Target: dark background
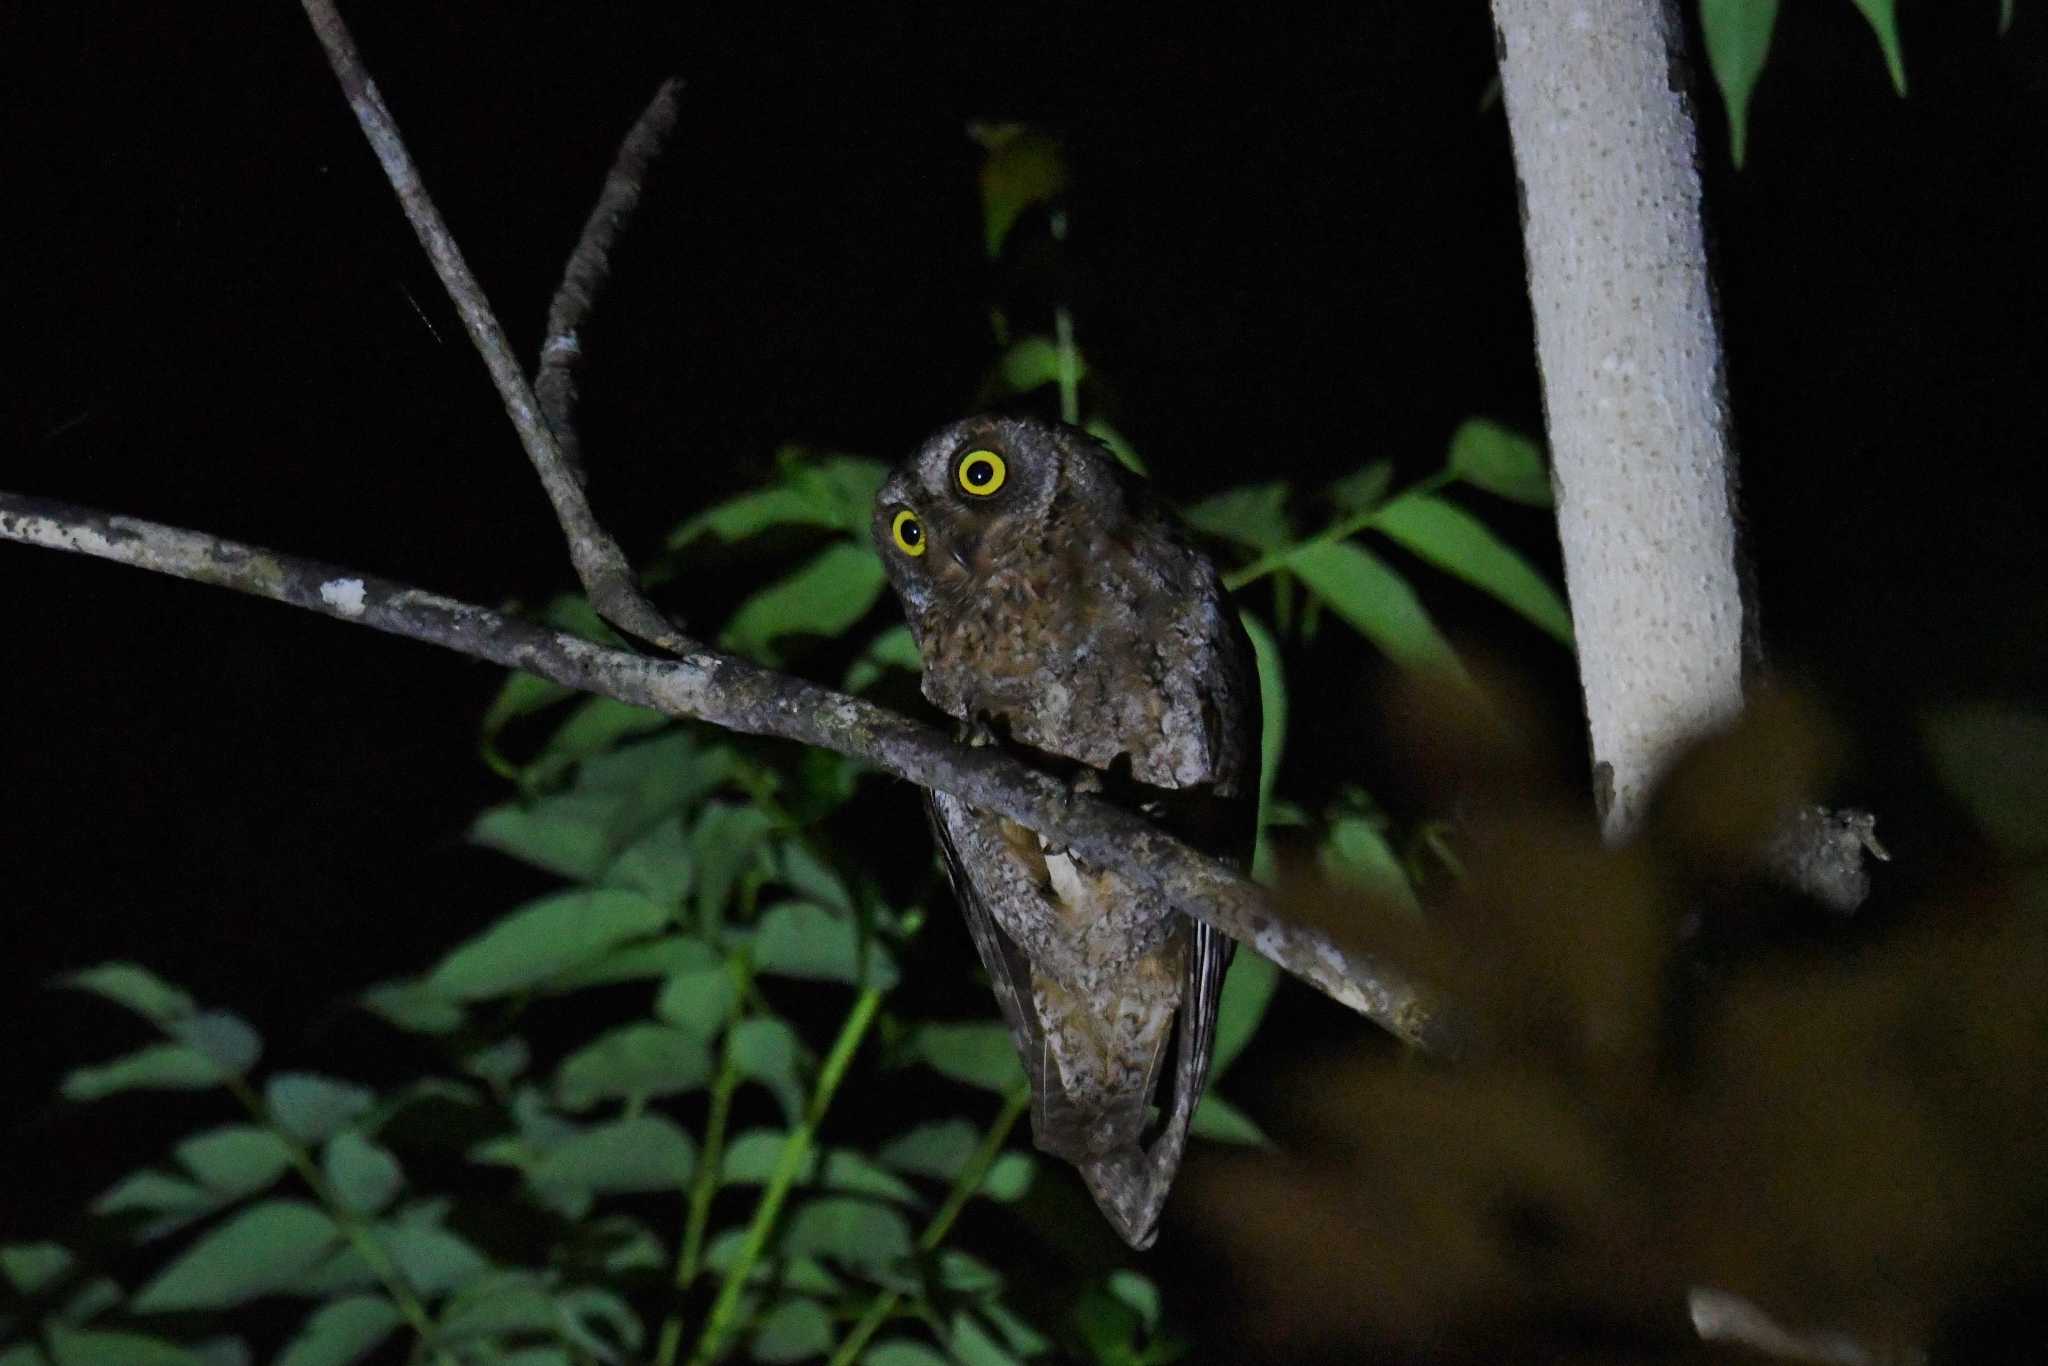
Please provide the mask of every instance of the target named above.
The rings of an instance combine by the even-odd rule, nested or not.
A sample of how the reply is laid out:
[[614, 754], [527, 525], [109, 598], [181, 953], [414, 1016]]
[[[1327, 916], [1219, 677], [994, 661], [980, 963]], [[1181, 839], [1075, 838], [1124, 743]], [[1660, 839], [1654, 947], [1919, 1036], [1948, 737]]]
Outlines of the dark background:
[[[1476, 413], [1541, 430], [1512, 168], [1480, 3], [1242, 8], [1230, 18], [1114, 19], [1091, 7], [862, 9], [705, 21], [663, 6], [353, 5], [349, 18], [431, 187], [522, 353], [532, 355], [549, 294], [620, 136], [665, 73], [688, 79], [677, 132], [594, 328], [584, 422], [599, 509], [637, 555], [691, 510], [759, 479], [785, 440], [894, 457], [965, 406], [990, 355], [971, 118], [1031, 118], [1065, 136], [1076, 170], [1072, 254], [1081, 345], [1118, 391], [1116, 419], [1172, 494], [1189, 497], [1258, 474], [1314, 482], [1388, 455], [1412, 478], [1433, 468], [1455, 423]], [[15, 356], [0, 387], [2, 485], [298, 552], [484, 603], [539, 599], [571, 583], [557, 529], [476, 361], [293, 5], [188, 9], [84, 1], [12, 18], [4, 287]], [[135, 1024], [106, 1005], [39, 988], [52, 974], [113, 957], [138, 959], [265, 1030], [274, 1060], [325, 1066], [367, 1044], [340, 1003], [369, 981], [413, 969], [535, 887], [531, 876], [462, 842], [467, 820], [506, 790], [475, 758], [475, 722], [501, 679], [493, 668], [272, 605], [51, 552], [0, 544], [9, 704], [0, 710], [0, 955], [11, 1042], [0, 1078], [0, 1234], [46, 1229], [189, 1124], [203, 1102], [145, 1097], [77, 1110], [50, 1101], [63, 1069], [133, 1047]], [[1932, 856], [1954, 827], [1928, 800], [1911, 730], [1919, 708], [1948, 697], [2039, 697], [2048, 660], [2034, 477], [2041, 462], [2048, 30], [2031, 6], [1999, 41], [1993, 1], [1901, 3], [1911, 98], [1893, 96], [1874, 41], [1848, 1], [1789, 5], [1753, 112], [1750, 167], [1732, 171], [1717, 96], [1700, 92], [1703, 155], [1762, 624], [1776, 666], [1828, 696], [1859, 735], [1847, 796], [1876, 808], [1903, 863]], [[1428, 597], [1452, 628], [1528, 661], [1566, 728], [1577, 720], [1556, 648], [1469, 595], [1431, 582]], [[1362, 662], [1296, 681], [1306, 705], [1370, 710]], [[680, 606], [708, 627], [746, 584], [682, 584]], [[1488, 515], [1553, 564], [1541, 518]], [[905, 847], [924, 858], [913, 795], [900, 791]], [[1340, 725], [1322, 762], [1361, 769]], [[1298, 1000], [1282, 1013], [1298, 1030], [1330, 1023]]]

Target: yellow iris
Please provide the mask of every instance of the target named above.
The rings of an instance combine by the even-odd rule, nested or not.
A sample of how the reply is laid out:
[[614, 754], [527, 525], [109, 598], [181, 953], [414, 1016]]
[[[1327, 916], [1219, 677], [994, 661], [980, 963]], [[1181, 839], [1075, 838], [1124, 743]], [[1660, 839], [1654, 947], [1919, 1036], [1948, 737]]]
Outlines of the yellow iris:
[[891, 525], [892, 538], [900, 550], [914, 558], [925, 554], [926, 544], [921, 524], [915, 514], [907, 509], [901, 509], [895, 516]]
[[1002, 487], [1006, 479], [1006, 465], [1001, 456], [992, 450], [980, 449], [966, 454], [958, 464], [956, 475], [960, 487], [967, 492], [979, 496], [992, 495]]

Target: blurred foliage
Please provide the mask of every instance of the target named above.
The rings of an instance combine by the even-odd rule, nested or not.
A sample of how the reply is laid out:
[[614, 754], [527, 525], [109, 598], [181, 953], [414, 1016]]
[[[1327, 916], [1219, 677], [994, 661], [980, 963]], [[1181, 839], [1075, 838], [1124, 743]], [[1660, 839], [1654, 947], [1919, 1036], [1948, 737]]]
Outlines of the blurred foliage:
[[[1470, 1012], [1478, 1045], [1453, 1068], [1371, 1057], [1327, 1057], [1279, 1088], [1285, 1155], [1202, 1154], [1185, 1177], [1185, 1212], [1227, 1256], [1243, 1298], [1230, 1307], [1251, 1359], [1382, 1359], [1427, 1346], [1430, 1360], [1723, 1360], [1695, 1341], [1682, 1309], [1694, 1287], [1741, 1295], [1785, 1326], [1885, 1361], [2033, 1359], [2042, 1249], [2048, 1245], [2048, 1172], [2039, 1159], [2048, 1110], [2048, 879], [2041, 831], [2048, 828], [2048, 720], [1995, 706], [1957, 709], [1929, 719], [1928, 746], [1953, 796], [1978, 819], [1990, 853], [1886, 927], [1857, 933], [1777, 885], [1753, 856], [1788, 805], [1825, 791], [1839, 744], [1823, 720], [1788, 698], [1762, 698], [1737, 730], [1703, 743], [1673, 769], [1643, 840], [1605, 849], [1580, 792], [1556, 787], [1553, 766], [1516, 747], [1512, 704], [1451, 715], [1439, 696], [1411, 710], [1412, 743], [1437, 780], [1486, 797], [1461, 826], [1468, 873], [1425, 919], [1388, 912], [1383, 896], [1309, 878], [1283, 889], [1285, 905], [1361, 949], [1411, 965]], [[1993, 1305], [2015, 1306], [2029, 1354], [2013, 1357]]]
[[[1747, 152], [1749, 104], [1767, 63], [1781, 0], [1699, 0], [1700, 19], [1707, 59], [1723, 98], [1730, 134], [1731, 159], [1738, 169], [1743, 165]], [[1863, 17], [1876, 40], [1894, 88], [1901, 97], [1907, 94], [1907, 78], [1896, 10], [1896, 0], [1847, 0]], [[1998, 29], [2001, 35], [2010, 31], [2014, 16], [2014, 0], [1999, 0]]]
[[[958, 1218], [1030, 1224], [1037, 1159], [1011, 1142], [1026, 1101], [1021, 1066], [984, 993], [974, 1019], [947, 1018], [943, 992], [909, 978], [936, 866], [912, 868], [861, 835], [862, 767], [837, 756], [718, 733], [515, 673], [482, 719], [482, 753], [515, 794], [475, 819], [470, 835], [558, 884], [471, 935], [423, 970], [373, 986], [359, 1000], [423, 1066], [400, 1086], [265, 1065], [258, 1029], [130, 963], [101, 964], [65, 981], [135, 1013], [159, 1038], [64, 1080], [74, 1102], [164, 1088], [217, 1093], [225, 1104], [158, 1164], [119, 1178], [90, 1214], [152, 1270], [132, 1288], [98, 1271], [80, 1249], [42, 1242], [0, 1248], [0, 1366], [252, 1362], [260, 1336], [237, 1329], [258, 1300], [303, 1306], [268, 1359], [285, 1366], [345, 1366], [379, 1352], [462, 1366], [815, 1360], [996, 1366], [1050, 1356], [1127, 1366], [1178, 1360], [1189, 1350], [1148, 1277], [1128, 1268], [1015, 1297], [1000, 1245], [977, 1255], [948, 1244]], [[1401, 664], [1458, 676], [1463, 667], [1387, 548], [1493, 596], [1567, 644], [1570, 622], [1555, 590], [1453, 494], [1547, 505], [1550, 481], [1534, 444], [1494, 423], [1461, 426], [1436, 474], [1398, 489], [1385, 459], [1303, 497], [1281, 481], [1228, 490], [1183, 509], [1230, 569], [1257, 652], [1265, 717], [1259, 870], [1271, 876], [1270, 828], [1296, 826], [1332, 879], [1415, 910], [1414, 855], [1364, 790], [1350, 785], [1316, 815], [1277, 794], [1290, 715], [1286, 661], [1334, 620]], [[906, 630], [879, 606], [884, 577], [866, 537], [882, 460], [788, 447], [765, 486], [693, 514], [673, 530], [647, 581], [685, 583], [706, 552], [757, 546], [777, 567], [724, 622], [720, 645], [772, 666], [837, 659], [849, 690], [906, 690], [918, 667]], [[1066, 302], [1055, 299], [1033, 327], [1023, 311], [996, 307], [983, 403], [1055, 405], [1142, 469], [1130, 443], [1091, 413], [1103, 378], [1082, 359]], [[1068, 174], [1058, 143], [1027, 127], [981, 127], [986, 245], [998, 263], [1060, 249]], [[1214, 1079], [1250, 1044], [1278, 983], [1271, 963], [1241, 954], [1221, 1001]], [[1196, 1115], [1195, 1134], [1226, 1144], [1265, 1144], [1253, 1118], [1212, 1093]], [[563, 597], [538, 614], [559, 628], [617, 643], [581, 598]]]

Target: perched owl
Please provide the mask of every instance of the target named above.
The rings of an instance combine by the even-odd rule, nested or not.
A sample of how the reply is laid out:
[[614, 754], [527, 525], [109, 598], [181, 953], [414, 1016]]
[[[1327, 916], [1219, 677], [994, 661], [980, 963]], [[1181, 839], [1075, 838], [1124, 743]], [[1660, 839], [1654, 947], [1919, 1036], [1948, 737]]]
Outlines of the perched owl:
[[[1076, 785], [1139, 808], [1196, 845], [1243, 864], [1253, 840], [1258, 766], [1258, 696], [1252, 651], [1214, 568], [1165, 509], [1093, 438], [1074, 428], [1025, 419], [977, 416], [940, 430], [890, 476], [878, 493], [872, 530], [922, 657], [924, 695], [958, 720], [972, 743], [998, 743]], [[1207, 1077], [1222, 979], [1235, 945], [1153, 893], [1081, 860], [1006, 819], [933, 791], [927, 809], [959, 903], [1032, 1084], [1035, 1144], [1077, 1166], [1101, 1211], [1133, 1247], [1149, 1247]], [[1178, 1022], [1171, 1088], [1162, 1099], [1157, 1082]]]

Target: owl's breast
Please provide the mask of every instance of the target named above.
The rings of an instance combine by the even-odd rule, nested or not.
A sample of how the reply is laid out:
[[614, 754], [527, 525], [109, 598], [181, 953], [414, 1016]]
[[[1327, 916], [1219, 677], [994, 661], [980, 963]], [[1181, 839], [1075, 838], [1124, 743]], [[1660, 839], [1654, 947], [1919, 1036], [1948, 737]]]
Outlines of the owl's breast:
[[1243, 783], [1251, 738], [1239, 733], [1249, 667], [1214, 576], [1190, 556], [1182, 564], [1167, 545], [1148, 557], [1120, 544], [1081, 554], [1042, 557], [1034, 567], [994, 570], [973, 591], [934, 608], [921, 631], [925, 696], [955, 718], [997, 721], [1014, 742], [1106, 770], [1126, 754], [1135, 780], [1164, 788]]

